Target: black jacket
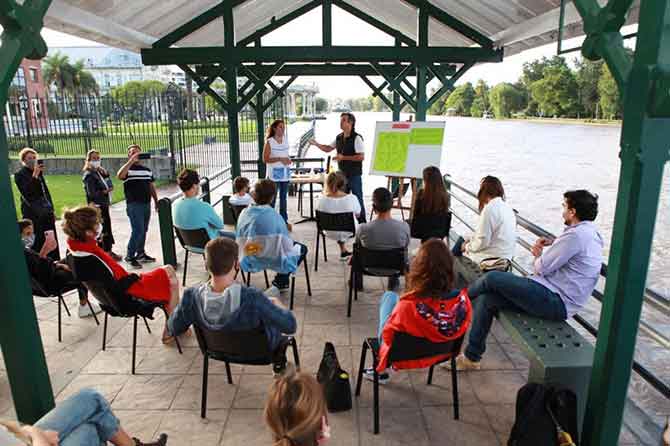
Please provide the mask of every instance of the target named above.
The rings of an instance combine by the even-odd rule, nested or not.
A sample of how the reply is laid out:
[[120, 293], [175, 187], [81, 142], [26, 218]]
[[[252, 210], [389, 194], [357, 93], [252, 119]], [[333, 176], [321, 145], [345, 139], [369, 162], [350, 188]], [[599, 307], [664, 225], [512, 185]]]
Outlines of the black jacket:
[[108, 174], [104, 175], [97, 171], [87, 171], [84, 174], [82, 179], [86, 196], [87, 203], [93, 203], [99, 206], [108, 206], [110, 203], [110, 199], [109, 194], [104, 192], [109, 188], [104, 180], [110, 176]]
[[33, 171], [24, 166], [14, 174], [14, 180], [21, 195], [21, 207], [24, 218], [30, 218], [34, 219], [38, 215], [42, 215], [43, 210], [41, 209], [49, 205], [53, 211], [53, 202], [47, 185], [42, 173], [36, 178], [32, 178]]

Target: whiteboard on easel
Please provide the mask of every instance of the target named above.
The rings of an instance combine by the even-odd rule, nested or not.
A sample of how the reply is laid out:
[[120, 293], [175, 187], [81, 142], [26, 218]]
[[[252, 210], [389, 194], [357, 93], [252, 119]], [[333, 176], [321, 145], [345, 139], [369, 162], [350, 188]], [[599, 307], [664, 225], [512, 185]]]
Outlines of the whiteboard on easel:
[[425, 122], [420, 121], [416, 122], [377, 122], [376, 126], [370, 173], [374, 175], [393, 176], [411, 178], [422, 178], [422, 172], [424, 168], [432, 165], [440, 167], [442, 158], [442, 148], [446, 123], [442, 121], [435, 121]]

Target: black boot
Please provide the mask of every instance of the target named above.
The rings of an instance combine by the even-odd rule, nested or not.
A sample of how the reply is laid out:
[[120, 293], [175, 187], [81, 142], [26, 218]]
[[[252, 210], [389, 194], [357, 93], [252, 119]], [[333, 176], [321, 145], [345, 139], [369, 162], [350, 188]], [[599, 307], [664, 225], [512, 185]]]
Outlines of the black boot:
[[136, 438], [133, 438], [134, 441], [136, 446], [166, 446], [167, 444], [167, 438], [168, 438], [167, 434], [163, 433], [161, 433], [159, 437], [156, 441], [148, 443], [145, 443]]

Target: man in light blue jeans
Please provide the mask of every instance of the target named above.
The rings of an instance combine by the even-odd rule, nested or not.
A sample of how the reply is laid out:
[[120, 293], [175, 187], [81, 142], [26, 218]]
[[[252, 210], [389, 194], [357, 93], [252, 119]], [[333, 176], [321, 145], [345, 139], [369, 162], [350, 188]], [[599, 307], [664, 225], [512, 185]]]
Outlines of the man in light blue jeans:
[[535, 258], [533, 274], [527, 278], [504, 272], [489, 272], [469, 286], [468, 293], [476, 306], [468, 344], [464, 353], [457, 358], [457, 370], [478, 370], [486, 347], [486, 340], [494, 318], [502, 310], [511, 309], [549, 320], [561, 321], [573, 316], [586, 304], [598, 281], [602, 264], [603, 241], [593, 222], [598, 212], [597, 196], [585, 190], [577, 190], [564, 193], [563, 216], [566, 227], [563, 233], [554, 240], [540, 238], [531, 249]]

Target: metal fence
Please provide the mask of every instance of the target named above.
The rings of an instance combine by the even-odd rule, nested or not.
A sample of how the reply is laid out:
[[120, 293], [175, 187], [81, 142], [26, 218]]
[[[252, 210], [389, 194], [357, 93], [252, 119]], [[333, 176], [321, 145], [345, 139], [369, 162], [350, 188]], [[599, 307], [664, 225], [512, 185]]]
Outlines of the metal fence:
[[[86, 94], [51, 95], [47, 97], [26, 97], [25, 93], [12, 95], [7, 103], [3, 125], [7, 132], [10, 157], [16, 157], [23, 147], [33, 147], [44, 157], [82, 157], [90, 149], [99, 150], [103, 156], [125, 156], [127, 145], [138, 144], [146, 151], [173, 157], [175, 169], [190, 167], [199, 170], [204, 176], [219, 171], [230, 164], [228, 145], [229, 139], [227, 117], [211, 97], [191, 93], [171, 84], [166, 91], [137, 94], [109, 94], [102, 96]], [[241, 160], [257, 160], [258, 148], [255, 110], [246, 107], [239, 114]], [[279, 99], [265, 113], [265, 123], [284, 116], [284, 100]]]

